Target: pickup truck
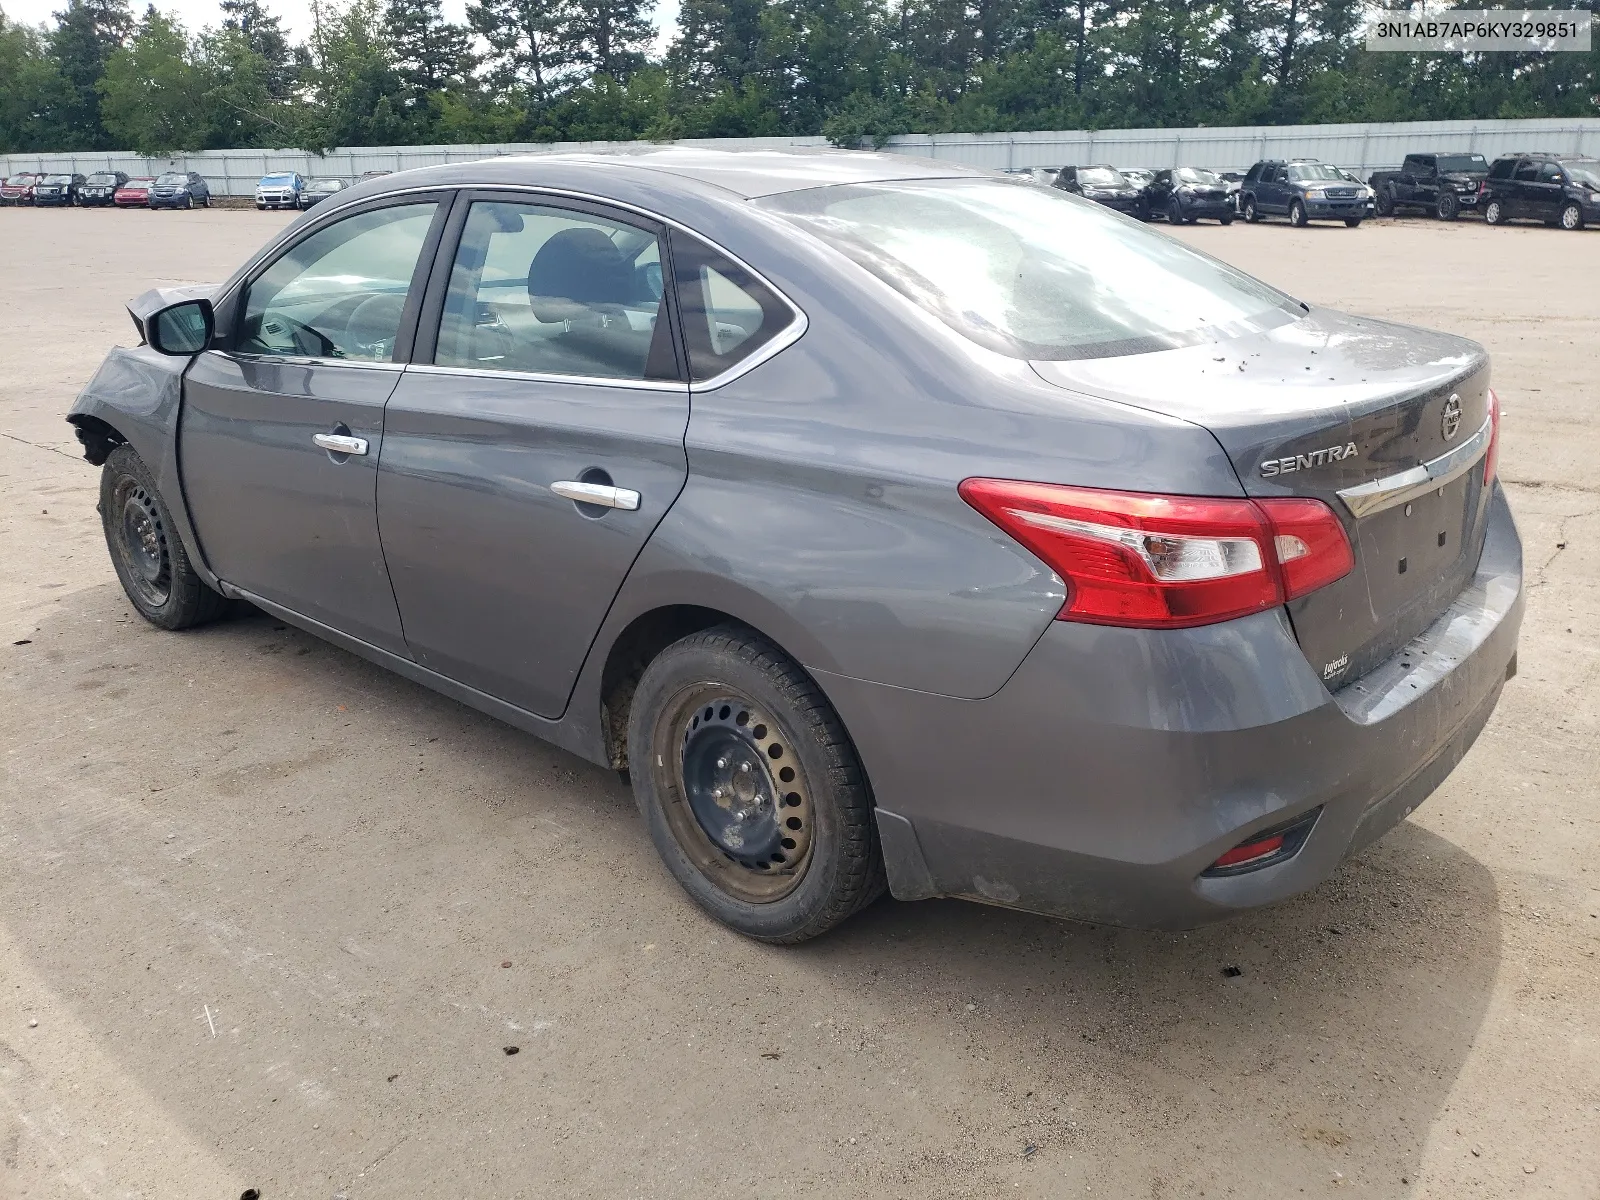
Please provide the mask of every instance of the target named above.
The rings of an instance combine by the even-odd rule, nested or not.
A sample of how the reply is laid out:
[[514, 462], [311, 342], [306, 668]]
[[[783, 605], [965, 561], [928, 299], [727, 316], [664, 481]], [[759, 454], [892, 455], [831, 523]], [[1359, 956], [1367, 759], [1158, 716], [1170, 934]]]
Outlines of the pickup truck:
[[1432, 212], [1441, 220], [1455, 220], [1463, 209], [1477, 209], [1480, 186], [1488, 175], [1488, 163], [1483, 155], [1474, 153], [1421, 153], [1406, 155], [1399, 171], [1379, 171], [1370, 175], [1369, 186], [1373, 189], [1377, 215], [1392, 216], [1402, 209], [1422, 208]]

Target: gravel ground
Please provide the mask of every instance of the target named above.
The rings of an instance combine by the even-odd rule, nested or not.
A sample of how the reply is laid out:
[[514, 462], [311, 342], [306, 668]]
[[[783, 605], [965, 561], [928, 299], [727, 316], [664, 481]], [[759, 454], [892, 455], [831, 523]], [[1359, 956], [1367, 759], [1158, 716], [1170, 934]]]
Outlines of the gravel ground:
[[1412, 818], [1314, 894], [1188, 935], [1079, 927], [959, 902], [880, 903], [827, 939], [791, 950], [747, 943], [703, 919], [658, 866], [625, 789], [610, 775], [256, 613], [180, 636], [137, 620], [114, 580], [94, 514], [97, 479], [60, 418], [109, 346], [132, 336], [121, 302], [153, 283], [220, 279], [290, 217], [284, 214], [0, 210], [0, 543], [0, 1080], [0, 1197], [207, 1198], [511, 1196], [1440, 1197], [1600, 1197], [1600, 877], [1595, 862], [1600, 766], [1599, 234], [1407, 220], [1363, 226], [1187, 228], [1179, 235], [1310, 300], [1464, 333], [1490, 347], [1507, 416], [1501, 465], [1526, 542], [1530, 600], [1517, 677], [1467, 761]]

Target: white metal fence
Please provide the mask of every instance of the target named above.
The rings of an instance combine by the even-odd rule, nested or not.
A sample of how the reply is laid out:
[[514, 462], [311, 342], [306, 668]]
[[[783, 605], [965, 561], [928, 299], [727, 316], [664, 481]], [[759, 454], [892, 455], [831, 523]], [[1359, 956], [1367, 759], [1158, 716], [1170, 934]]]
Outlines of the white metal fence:
[[[993, 169], [1099, 163], [1128, 167], [1202, 166], [1220, 170], [1243, 169], [1260, 158], [1312, 157], [1337, 164], [1360, 174], [1397, 165], [1408, 151], [1475, 151], [1490, 156], [1517, 149], [1600, 155], [1600, 118], [1418, 122], [1298, 126], [912, 135], [892, 138], [886, 150]], [[366, 171], [389, 171], [502, 156], [620, 148], [629, 142], [546, 143], [340, 148], [322, 157], [295, 150], [220, 150], [153, 159], [126, 153], [77, 153], [0, 156], [0, 170], [6, 175], [28, 170], [92, 173], [96, 170], [121, 170], [135, 176], [157, 174], [166, 169], [195, 170], [205, 177], [216, 195], [250, 196], [262, 175], [294, 171], [310, 178], [356, 178]], [[823, 137], [771, 138], [694, 140], [675, 144], [732, 149], [826, 146]]]

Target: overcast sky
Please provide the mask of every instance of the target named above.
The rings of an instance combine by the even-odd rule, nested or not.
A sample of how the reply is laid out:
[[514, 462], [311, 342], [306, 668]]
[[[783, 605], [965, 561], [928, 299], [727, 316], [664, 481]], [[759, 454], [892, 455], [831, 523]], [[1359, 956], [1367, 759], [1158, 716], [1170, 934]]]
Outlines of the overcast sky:
[[[156, 0], [156, 7], [168, 15], [175, 16], [193, 33], [204, 26], [217, 24], [221, 16], [216, 0]], [[50, 20], [52, 12], [65, 7], [65, 0], [0, 0], [0, 11], [4, 11], [8, 19], [27, 24], [36, 24]], [[266, 8], [280, 15], [286, 28], [298, 39], [304, 39], [310, 32], [311, 20], [308, 0], [266, 0]], [[670, 36], [675, 24], [680, 0], [658, 0], [654, 18], [657, 28]], [[459, 23], [464, 22], [466, 0], [442, 0], [444, 13], [447, 19]], [[146, 0], [130, 0], [136, 18], [144, 11]]]

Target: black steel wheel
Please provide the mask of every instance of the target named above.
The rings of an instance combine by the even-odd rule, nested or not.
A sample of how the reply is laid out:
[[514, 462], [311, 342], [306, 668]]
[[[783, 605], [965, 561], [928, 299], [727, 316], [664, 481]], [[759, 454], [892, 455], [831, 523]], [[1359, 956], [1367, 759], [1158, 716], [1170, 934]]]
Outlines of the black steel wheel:
[[167, 509], [144, 463], [130, 446], [118, 446], [107, 459], [102, 474], [100, 508], [104, 533], [117, 576], [134, 607], [148, 620], [164, 629], [182, 629], [217, 618], [225, 609], [228, 601], [204, 582], [193, 569]]
[[1459, 200], [1452, 192], [1440, 192], [1436, 202], [1436, 214], [1439, 220], [1454, 221], [1459, 217]]
[[679, 883], [710, 914], [741, 933], [768, 942], [795, 942], [817, 937], [881, 894], [884, 880], [870, 795], [852, 743], [826, 699], [804, 671], [765, 638], [741, 626], [724, 625], [690, 635], [664, 650], [647, 667], [634, 693], [629, 721], [628, 758], [635, 794], [659, 854]]

